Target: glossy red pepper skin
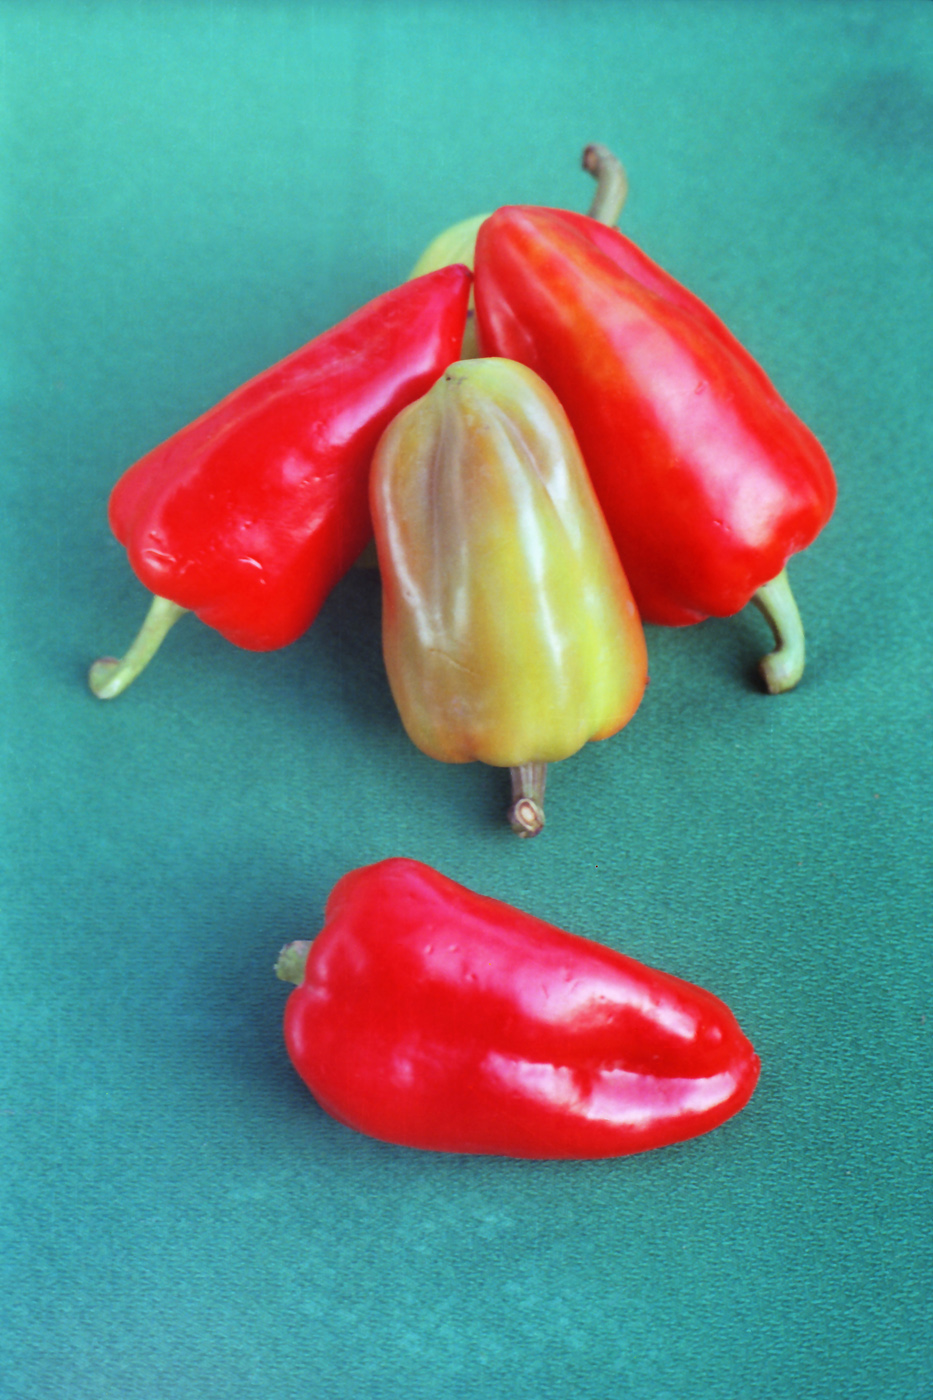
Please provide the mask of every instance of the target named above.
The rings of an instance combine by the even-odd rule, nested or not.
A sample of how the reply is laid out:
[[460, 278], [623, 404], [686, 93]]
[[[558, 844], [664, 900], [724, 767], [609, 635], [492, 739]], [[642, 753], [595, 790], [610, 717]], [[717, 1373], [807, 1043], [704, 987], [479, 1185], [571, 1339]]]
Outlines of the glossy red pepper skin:
[[481, 352], [516, 359], [534, 369], [557, 394], [573, 427], [644, 621], [678, 626], [739, 611], [763, 585], [780, 574], [789, 556], [808, 545], [830, 517], [836, 498], [835, 476], [823, 448], [781, 398], [762, 370], [717, 317], [619, 232], [569, 211], [513, 206], [500, 209], [480, 227], [476, 246], [475, 301]]
[[423, 394], [460, 352], [471, 279], [466, 267], [450, 266], [385, 293], [241, 388], [137, 462], [119, 480], [110, 498], [110, 523], [139, 578], [153, 593], [191, 611], [237, 646], [260, 651], [286, 646], [306, 631], [332, 587], [353, 563], [372, 535], [367, 496], [370, 458], [384, 428], [404, 406]]
[[296, 1069], [324, 1110], [359, 1131], [393, 1143], [424, 1149], [530, 1158], [598, 1158], [634, 1153], [684, 1140], [714, 1128], [742, 1108], [752, 1094], [759, 1074], [759, 1059], [728, 1008], [712, 994], [454, 883], [430, 868], [412, 860], [393, 859], [352, 871], [336, 884], [328, 901], [324, 929], [310, 945], [302, 981], [287, 1002], [284, 1027], [287, 1050]]

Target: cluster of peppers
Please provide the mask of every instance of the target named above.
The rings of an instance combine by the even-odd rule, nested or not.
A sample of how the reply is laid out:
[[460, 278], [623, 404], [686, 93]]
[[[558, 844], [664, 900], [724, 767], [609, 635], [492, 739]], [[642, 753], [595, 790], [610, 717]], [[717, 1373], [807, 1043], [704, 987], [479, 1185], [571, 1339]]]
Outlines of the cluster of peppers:
[[[148, 662], [173, 622], [190, 610], [238, 646], [263, 651], [291, 644], [309, 627], [329, 592], [375, 536], [383, 593], [383, 651], [392, 692], [407, 733], [423, 752], [444, 762], [482, 761], [512, 771], [511, 825], [522, 836], [541, 831], [546, 766], [622, 729], [638, 708], [648, 676], [643, 622], [680, 626], [756, 604], [769, 620], [778, 646], [760, 664], [766, 688], [776, 694], [797, 684], [804, 666], [803, 628], [787, 580], [786, 559], [809, 544], [832, 513], [836, 481], [823, 449], [720, 320], [614, 228], [625, 197], [624, 172], [605, 147], [589, 146], [583, 162], [599, 181], [590, 214], [515, 205], [455, 227], [429, 247], [408, 280], [244, 386], [128, 469], [111, 494], [110, 525], [154, 599], [140, 634], [123, 658], [96, 661], [89, 682], [101, 699], [118, 695]], [[283, 952], [278, 973], [301, 984], [288, 1002], [285, 1037], [294, 1063], [325, 1108], [362, 1131], [415, 1146], [525, 1156], [599, 1156], [641, 1150], [707, 1131], [746, 1103], [758, 1076], [758, 1060], [727, 1008], [707, 993], [477, 895], [410, 861], [390, 861], [346, 875], [333, 892], [323, 934]]]

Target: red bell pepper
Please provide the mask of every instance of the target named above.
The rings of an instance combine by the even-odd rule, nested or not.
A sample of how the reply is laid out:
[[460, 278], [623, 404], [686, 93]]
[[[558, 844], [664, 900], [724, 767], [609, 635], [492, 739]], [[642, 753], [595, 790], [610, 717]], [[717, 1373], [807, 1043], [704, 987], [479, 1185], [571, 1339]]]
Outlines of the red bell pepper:
[[803, 671], [804, 638], [785, 572], [787, 558], [810, 543], [831, 515], [837, 490], [832, 468], [818, 441], [788, 407], [758, 365], [710, 310], [616, 230], [569, 211], [518, 206], [501, 208], [482, 225], [477, 238], [475, 276], [476, 309], [481, 353], [516, 359], [534, 369], [557, 394], [573, 427], [644, 621], [676, 626], [735, 613], [751, 599], [766, 613], [780, 648], [762, 663], [766, 685], [774, 691], [791, 688]]
[[92, 666], [90, 685], [101, 699], [119, 694], [148, 661], [170, 625], [188, 609], [236, 645], [259, 652], [282, 647], [296, 640], [310, 625], [328, 593], [364, 548], [372, 533], [368, 502], [370, 457], [383, 430], [402, 408], [425, 393], [458, 354], [465, 324], [471, 277], [465, 266], [449, 266], [383, 294], [241, 388], [137, 462], [119, 480], [110, 499], [110, 523], [138, 576], [156, 596], [140, 637], [120, 663], [108, 658]]
[[288, 1056], [323, 1109], [352, 1128], [388, 1142], [423, 1149], [532, 1158], [593, 1158], [617, 1156], [672, 1144], [715, 1128], [746, 1105], [758, 1080], [759, 1060], [728, 1007], [705, 990], [460, 886], [423, 864], [392, 858], [348, 873], [333, 888], [319, 937], [284, 948], [275, 969], [281, 978], [298, 984], [285, 1006], [284, 1030]]

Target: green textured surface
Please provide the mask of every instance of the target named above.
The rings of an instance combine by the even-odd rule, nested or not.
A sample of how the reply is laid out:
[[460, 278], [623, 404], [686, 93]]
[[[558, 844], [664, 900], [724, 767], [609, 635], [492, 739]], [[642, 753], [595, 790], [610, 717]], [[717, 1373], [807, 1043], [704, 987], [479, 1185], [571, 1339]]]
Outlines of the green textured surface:
[[[932, 1395], [930, 1146], [931, 328], [933, 5], [926, 3], [466, 3], [8, 3], [0, 4], [2, 107], [2, 876], [2, 1200], [0, 1391], [4, 1400], [285, 1400], [298, 1394], [336, 1400], [727, 1400], [773, 1397], [917, 1400]], [[452, 221], [508, 201], [587, 206], [578, 152], [593, 138], [616, 148], [631, 173], [625, 230], [724, 316], [827, 446], [841, 481], [837, 516], [792, 573], [811, 641], [808, 676], [793, 696], [765, 698], [749, 677], [767, 634], [758, 615], [649, 635], [653, 684], [631, 727], [554, 771], [545, 836], [519, 844], [500, 823], [505, 780], [490, 769], [433, 765], [401, 733], [381, 669], [376, 579], [356, 572], [337, 588], [308, 637], [276, 655], [247, 655], [187, 618], [130, 693], [103, 705], [83, 685], [89, 660], [128, 643], [145, 601], [105, 523], [107, 493], [122, 468], [239, 383], [401, 278], [429, 238]], [[745, 1112], [715, 1134], [661, 1153], [600, 1164], [550, 1164], [416, 1154], [363, 1139], [322, 1116], [289, 1068], [279, 1034], [285, 991], [270, 971], [281, 942], [314, 933], [330, 886], [346, 868], [395, 853], [416, 856], [465, 883], [708, 986], [731, 1004], [762, 1055], [761, 1087]]]

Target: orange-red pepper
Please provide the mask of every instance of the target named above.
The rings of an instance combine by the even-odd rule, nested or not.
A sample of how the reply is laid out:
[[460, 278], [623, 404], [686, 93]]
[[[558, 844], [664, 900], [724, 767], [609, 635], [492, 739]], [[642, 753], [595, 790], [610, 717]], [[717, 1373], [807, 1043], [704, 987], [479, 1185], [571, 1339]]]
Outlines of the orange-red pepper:
[[835, 476], [822, 446], [785, 403], [762, 370], [712, 312], [618, 232], [586, 216], [560, 210], [516, 206], [499, 209], [479, 228], [475, 256], [475, 295], [480, 351], [518, 360], [536, 371], [554, 390], [568, 414], [644, 621], [676, 626], [735, 613], [752, 599], [767, 615], [781, 647], [762, 664], [767, 686], [776, 691], [795, 685], [803, 669], [803, 632], [784, 571], [788, 556], [806, 547], [828, 520], [836, 498]]

